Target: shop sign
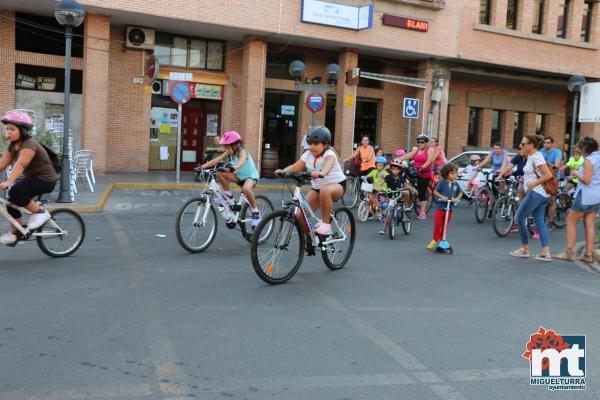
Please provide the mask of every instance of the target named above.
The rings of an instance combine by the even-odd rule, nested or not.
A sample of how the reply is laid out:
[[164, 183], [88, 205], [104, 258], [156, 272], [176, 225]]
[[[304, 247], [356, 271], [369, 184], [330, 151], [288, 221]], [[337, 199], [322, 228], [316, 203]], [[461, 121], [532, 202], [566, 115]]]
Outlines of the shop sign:
[[373, 13], [373, 4], [358, 7], [317, 0], [302, 0], [301, 21], [306, 22], [343, 28], [357, 30], [368, 29], [372, 27]]
[[193, 73], [181, 72], [170, 72], [169, 76], [169, 80], [176, 81], [193, 81]]
[[17, 74], [16, 83], [16, 87], [19, 88], [30, 89], [34, 89], [36, 88], [37, 80], [36, 78], [32, 77], [22, 74]]
[[195, 86], [194, 90], [195, 94], [195, 98], [205, 99], [222, 100], [223, 92], [223, 87], [219, 85], [200, 84], [196, 83], [190, 85]]
[[281, 105], [281, 115], [294, 115], [295, 113], [295, 106], [291, 105]]
[[600, 107], [598, 106], [600, 103], [600, 82], [594, 82], [592, 83], [588, 83], [582, 86], [581, 91], [581, 95], [579, 117], [578, 122], [591, 122], [595, 123], [600, 122]]
[[306, 101], [306, 105], [309, 110], [313, 113], [316, 113], [320, 111], [324, 108], [325, 104], [325, 100], [322, 94], [314, 92], [308, 95]]
[[429, 22], [410, 18], [400, 17], [384, 14], [382, 23], [385, 25], [397, 27], [404, 29], [412, 30], [422, 32], [427, 32], [429, 28]]
[[37, 80], [37, 86], [38, 90], [50, 91], [54, 91], [56, 87], [56, 82], [57, 82], [56, 78], [52, 77], [38, 77]]

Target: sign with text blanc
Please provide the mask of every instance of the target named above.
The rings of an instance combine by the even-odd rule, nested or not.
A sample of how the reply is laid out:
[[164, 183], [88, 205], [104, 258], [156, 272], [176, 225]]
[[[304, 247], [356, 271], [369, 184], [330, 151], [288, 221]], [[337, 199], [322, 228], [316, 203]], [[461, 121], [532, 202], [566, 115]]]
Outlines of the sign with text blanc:
[[302, 0], [301, 21], [306, 22], [357, 30], [368, 29], [372, 27], [373, 13], [373, 6], [372, 4], [359, 7], [355, 6], [345, 5], [318, 0]]
[[591, 83], [588, 83], [582, 86], [581, 91], [579, 118], [579, 122], [600, 122], [600, 82], [595, 82]]

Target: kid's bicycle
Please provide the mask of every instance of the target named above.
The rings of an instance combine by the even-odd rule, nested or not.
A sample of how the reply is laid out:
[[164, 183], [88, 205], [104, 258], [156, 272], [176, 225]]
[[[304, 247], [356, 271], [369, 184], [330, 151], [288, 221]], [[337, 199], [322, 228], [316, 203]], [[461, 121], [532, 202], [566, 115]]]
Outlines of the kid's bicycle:
[[[181, 208], [176, 219], [176, 236], [179, 243], [184, 249], [191, 253], [198, 253], [207, 249], [215, 239], [217, 231], [218, 223], [216, 207], [224, 220], [227, 228], [234, 229], [238, 226], [243, 236], [249, 243], [252, 239], [253, 235], [251, 210], [249, 202], [242, 191], [237, 202], [227, 196], [216, 181], [215, 173], [227, 170], [221, 165], [213, 168], [201, 171], [201, 179], [208, 182], [208, 189], [201, 191], [199, 195], [187, 201]], [[263, 217], [273, 211], [273, 205], [267, 197], [260, 195], [255, 195], [256, 205]], [[267, 224], [260, 237], [260, 241], [264, 240], [270, 234], [272, 226]]]
[[[29, 230], [26, 225], [19, 224], [7, 211], [7, 206], [9, 202], [0, 196], [0, 214], [13, 226], [18, 230], [16, 234], [17, 240], [15, 243], [8, 245], [8, 247], [15, 247], [18, 243], [35, 239], [41, 251], [51, 257], [58, 258], [68, 256], [72, 254], [80, 247], [84, 240], [85, 236], [85, 225], [80, 215], [76, 212], [72, 210], [63, 208], [50, 211], [51, 218], [41, 227], [33, 231]], [[38, 203], [40, 208], [44, 209], [47, 202], [42, 200], [38, 195]], [[32, 215], [29, 211], [23, 208], [18, 208], [23, 215]]]
[[411, 190], [407, 189], [401, 189], [393, 191], [387, 192], [388, 198], [386, 213], [386, 220], [385, 224], [387, 225], [389, 237], [392, 241], [395, 237], [396, 231], [401, 226], [405, 235], [410, 234], [411, 226], [411, 221], [409, 212], [404, 205], [403, 194], [407, 192], [412, 194]]
[[[310, 256], [315, 255], [315, 250], [320, 251], [324, 262], [329, 269], [334, 270], [341, 269], [348, 261], [352, 253], [356, 235], [354, 218], [350, 209], [343, 207], [335, 209], [331, 214], [331, 225], [333, 233], [328, 236], [320, 236], [315, 233], [315, 225], [322, 222], [315, 214], [302, 191], [302, 184], [311, 178], [309, 172], [300, 173], [285, 173], [280, 175], [283, 179], [295, 180], [295, 189], [289, 188], [293, 195], [293, 199], [280, 210], [275, 211], [265, 216], [256, 228], [251, 245], [251, 258], [254, 269], [259, 278], [270, 284], [281, 284], [292, 278], [301, 265], [305, 252]], [[272, 230], [268, 235], [264, 235], [264, 230]]]

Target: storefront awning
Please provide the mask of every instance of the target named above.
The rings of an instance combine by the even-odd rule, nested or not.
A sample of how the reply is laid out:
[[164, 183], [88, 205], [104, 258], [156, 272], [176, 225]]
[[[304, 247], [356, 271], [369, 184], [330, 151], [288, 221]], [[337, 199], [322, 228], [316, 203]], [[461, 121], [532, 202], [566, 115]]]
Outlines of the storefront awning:
[[405, 77], [393, 75], [381, 74], [361, 71], [360, 72], [360, 78], [370, 79], [380, 81], [398, 84], [420, 88], [424, 89], [427, 85], [427, 80], [410, 77]]

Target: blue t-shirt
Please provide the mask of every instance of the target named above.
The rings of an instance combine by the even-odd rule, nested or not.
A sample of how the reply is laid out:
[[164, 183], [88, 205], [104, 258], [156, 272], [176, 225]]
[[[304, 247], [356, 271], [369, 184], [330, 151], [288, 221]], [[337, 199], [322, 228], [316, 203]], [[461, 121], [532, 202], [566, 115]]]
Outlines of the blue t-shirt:
[[[546, 162], [553, 166], [555, 165], [556, 160], [562, 160], [562, 154], [560, 150], [556, 148], [552, 148], [549, 152], [544, 148], [538, 151], [542, 154]], [[560, 173], [557, 173], [557, 177], [560, 178]], [[560, 169], [560, 164], [559, 167]]]
[[527, 161], [527, 157], [522, 157], [518, 154], [514, 156], [510, 163], [514, 165], [516, 168], [515, 172], [513, 172], [513, 176], [518, 177], [522, 177], [524, 173], [523, 169]]
[[[452, 183], [443, 178], [437, 185], [435, 189], [441, 194], [449, 199], [456, 198], [460, 192], [464, 194], [462, 189], [456, 181]], [[447, 202], [441, 200], [436, 197], [436, 208], [439, 210], [446, 210]], [[451, 210], [456, 205], [451, 203]]]

